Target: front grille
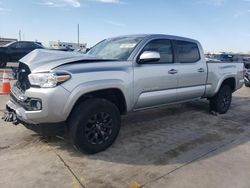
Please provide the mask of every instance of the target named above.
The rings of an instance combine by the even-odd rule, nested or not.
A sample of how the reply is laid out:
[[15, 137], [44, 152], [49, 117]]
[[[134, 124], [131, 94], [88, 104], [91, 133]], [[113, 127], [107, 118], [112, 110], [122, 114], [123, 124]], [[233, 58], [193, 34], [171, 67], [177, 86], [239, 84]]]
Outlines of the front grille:
[[10, 94], [10, 100], [15, 104], [17, 104], [24, 108], [24, 109], [29, 110], [30, 109], [29, 104], [28, 102], [23, 102], [17, 99], [16, 96], [15, 96], [12, 94]]
[[20, 62], [19, 65], [19, 66], [15, 74], [15, 78], [17, 79], [16, 86], [23, 92], [28, 89], [29, 89], [31, 85], [30, 84], [28, 77], [28, 76], [31, 72], [29, 68], [26, 64]]

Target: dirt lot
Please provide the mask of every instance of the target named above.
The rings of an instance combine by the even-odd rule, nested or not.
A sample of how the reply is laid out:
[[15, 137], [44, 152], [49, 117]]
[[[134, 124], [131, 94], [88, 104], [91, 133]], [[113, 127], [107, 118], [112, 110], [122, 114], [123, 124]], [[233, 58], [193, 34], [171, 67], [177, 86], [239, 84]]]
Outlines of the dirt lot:
[[[67, 139], [53, 138], [43, 138], [21, 126], [13, 126], [0, 120], [0, 187], [32, 188], [37, 187], [50, 188], [54, 187], [63, 188], [79, 188], [83, 187], [92, 188], [104, 187], [109, 188], [113, 187], [118, 188], [139, 187], [139, 186], [156, 188], [165, 187], [184, 188], [198, 187], [238, 188], [250, 187], [250, 118], [249, 114], [250, 106], [250, 88], [242, 88], [239, 92], [235, 93], [231, 110], [225, 115], [214, 116], [208, 113], [208, 101], [201, 101], [140, 112], [123, 117], [123, 122], [120, 134], [114, 145], [106, 151], [95, 155], [84, 155], [74, 150]], [[0, 95], [0, 103], [1, 115], [8, 97]]]

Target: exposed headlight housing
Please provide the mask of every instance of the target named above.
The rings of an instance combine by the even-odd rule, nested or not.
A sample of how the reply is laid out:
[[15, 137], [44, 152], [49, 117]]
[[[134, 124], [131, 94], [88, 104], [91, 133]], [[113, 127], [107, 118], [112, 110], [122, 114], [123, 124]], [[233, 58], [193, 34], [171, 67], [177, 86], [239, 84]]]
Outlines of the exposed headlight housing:
[[37, 73], [29, 74], [29, 81], [32, 86], [34, 86], [44, 88], [51, 88], [55, 87], [60, 84], [70, 79], [71, 77], [71, 75], [67, 73], [58, 73], [52, 72], [50, 73]]

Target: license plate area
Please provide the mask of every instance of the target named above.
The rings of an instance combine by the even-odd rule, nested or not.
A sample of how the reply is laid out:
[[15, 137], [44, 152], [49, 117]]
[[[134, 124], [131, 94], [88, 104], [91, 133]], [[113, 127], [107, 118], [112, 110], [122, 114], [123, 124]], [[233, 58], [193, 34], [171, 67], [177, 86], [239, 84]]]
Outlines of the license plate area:
[[12, 110], [15, 108], [10, 106], [11, 105], [6, 105], [6, 111], [5, 111], [3, 116], [2, 119], [6, 122], [11, 122], [15, 125], [18, 125], [19, 123], [19, 121], [16, 114], [15, 110]]

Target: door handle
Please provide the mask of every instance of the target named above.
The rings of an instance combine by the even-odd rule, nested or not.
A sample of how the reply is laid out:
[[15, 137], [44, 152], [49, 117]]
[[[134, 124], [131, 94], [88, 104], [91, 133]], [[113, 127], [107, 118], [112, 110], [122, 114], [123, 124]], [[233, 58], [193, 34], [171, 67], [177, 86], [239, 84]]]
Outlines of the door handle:
[[177, 70], [173, 69], [172, 69], [167, 72], [170, 74], [177, 74], [179, 72]]
[[205, 72], [205, 69], [203, 68], [199, 68], [198, 71], [198, 72], [202, 73]]

